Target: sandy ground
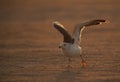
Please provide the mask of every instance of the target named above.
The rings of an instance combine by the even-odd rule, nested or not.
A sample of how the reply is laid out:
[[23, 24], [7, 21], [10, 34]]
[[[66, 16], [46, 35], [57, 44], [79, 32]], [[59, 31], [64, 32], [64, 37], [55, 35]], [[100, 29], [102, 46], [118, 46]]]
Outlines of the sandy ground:
[[[58, 1], [52, 0], [54, 1], [49, 2], [45, 0], [30, 0], [32, 1], [24, 0], [16, 1], [12, 0], [7, 3], [4, 1], [1, 3], [0, 10], [1, 11], [0, 16], [1, 17], [0, 22], [0, 82], [89, 82], [120, 82], [120, 37], [119, 39], [120, 33], [120, 23], [119, 25], [120, 17], [120, 10], [119, 1], [115, 2], [115, 0], [104, 1], [102, 0], [96, 0], [95, 2], [91, 1], [91, 2], [86, 0], [80, 1], [74, 0], [62, 2], [62, 0]], [[110, 21], [110, 23], [86, 28], [83, 33], [81, 45], [83, 50], [83, 54], [87, 62], [87, 67], [81, 68], [81, 62], [80, 58], [73, 58], [71, 63], [72, 67], [69, 71], [66, 67], [67, 65], [67, 58], [62, 55], [61, 50], [58, 49], [59, 44], [62, 40], [62, 36], [52, 27], [51, 23], [55, 20], [60, 21], [69, 31], [71, 34], [73, 29], [74, 25], [85, 20], [86, 20], [95, 18], [102, 18], [106, 19]]]

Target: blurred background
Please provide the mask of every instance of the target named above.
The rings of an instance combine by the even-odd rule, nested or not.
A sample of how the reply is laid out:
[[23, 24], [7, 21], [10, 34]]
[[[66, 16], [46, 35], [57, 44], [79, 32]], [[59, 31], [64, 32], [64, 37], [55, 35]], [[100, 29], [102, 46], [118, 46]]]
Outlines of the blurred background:
[[0, 16], [1, 18], [1, 22], [7, 22], [12, 21], [21, 22], [29, 22], [42, 21], [59, 20], [69, 20], [71, 19], [78, 20], [98, 18], [102, 18], [113, 19], [115, 20], [119, 19], [119, 1], [113, 0], [95, 0], [97, 1], [91, 0], [92, 1], [82, 0], [78, 1], [78, 0], [65, 1], [55, 0], [50, 1], [44, 0], [30, 0], [32, 1], [26, 0], [10, 0], [12, 1], [6, 0], [1, 0], [0, 7], [1, 11]]
[[[41, 81], [45, 82], [49, 81], [54, 82], [75, 82], [79, 81], [88, 82], [88, 81], [93, 82], [119, 82], [120, 72], [120, 38], [119, 40], [120, 32], [120, 23], [119, 25], [120, 17], [120, 0], [49, 0], [51, 1], [45, 0], [0, 0], [0, 78], [1, 82], [8, 82], [6, 81], [16, 82], [20, 81], [24, 82], [28, 81], [31, 82], [35, 81], [37, 82]], [[82, 74], [72, 70], [72, 72], [64, 72], [64, 67], [67, 61], [61, 54], [61, 52], [58, 48], [59, 44], [62, 40], [62, 36], [52, 26], [52, 21], [58, 21], [62, 23], [66, 27], [71, 34], [73, 29], [76, 24], [91, 19], [107, 19], [110, 23], [105, 24], [88, 28], [83, 32], [82, 42], [81, 45], [83, 48], [83, 53], [86, 59], [90, 65], [86, 69], [82, 70]], [[80, 67], [78, 58], [73, 63], [73, 67], [78, 68], [77, 71]]]

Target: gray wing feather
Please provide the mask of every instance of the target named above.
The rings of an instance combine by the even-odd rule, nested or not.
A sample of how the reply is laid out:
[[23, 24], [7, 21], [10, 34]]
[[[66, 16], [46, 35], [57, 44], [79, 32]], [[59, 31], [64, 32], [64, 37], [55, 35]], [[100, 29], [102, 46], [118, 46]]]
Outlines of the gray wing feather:
[[90, 20], [76, 25], [74, 29], [73, 34], [74, 43], [77, 44], [78, 44], [79, 41], [81, 41], [81, 36], [82, 32], [85, 27], [93, 25], [97, 25], [101, 24], [107, 20], [102, 19], [98, 19], [96, 20]]
[[63, 25], [56, 21], [54, 23], [53, 21], [53, 26], [63, 35], [64, 39], [63, 41], [69, 43], [73, 43], [73, 41], [72, 37], [64, 27]]

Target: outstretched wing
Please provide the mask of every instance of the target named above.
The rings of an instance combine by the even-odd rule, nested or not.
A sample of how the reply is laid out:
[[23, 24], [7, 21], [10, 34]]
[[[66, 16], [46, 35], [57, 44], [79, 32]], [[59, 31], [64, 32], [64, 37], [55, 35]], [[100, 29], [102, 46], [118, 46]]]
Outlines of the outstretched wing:
[[107, 20], [102, 19], [98, 19], [96, 20], [90, 20], [76, 25], [74, 29], [73, 34], [74, 43], [77, 44], [78, 44], [78, 43], [81, 38], [81, 34], [84, 28], [88, 26], [101, 24]]
[[72, 38], [72, 37], [64, 27], [63, 25], [56, 21], [54, 23], [53, 21], [53, 26], [63, 35], [64, 39], [63, 41], [69, 43], [73, 43], [74, 42]]

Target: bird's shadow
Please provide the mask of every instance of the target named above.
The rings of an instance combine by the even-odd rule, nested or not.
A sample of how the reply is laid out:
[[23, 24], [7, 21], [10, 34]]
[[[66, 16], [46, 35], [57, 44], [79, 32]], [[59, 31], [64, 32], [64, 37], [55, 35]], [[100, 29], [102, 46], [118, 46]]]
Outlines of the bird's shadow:
[[56, 77], [56, 82], [74, 82], [76, 77], [77, 77], [80, 72], [81, 72], [80, 69], [76, 71], [75, 69], [67, 69], [63, 71], [57, 76]]

